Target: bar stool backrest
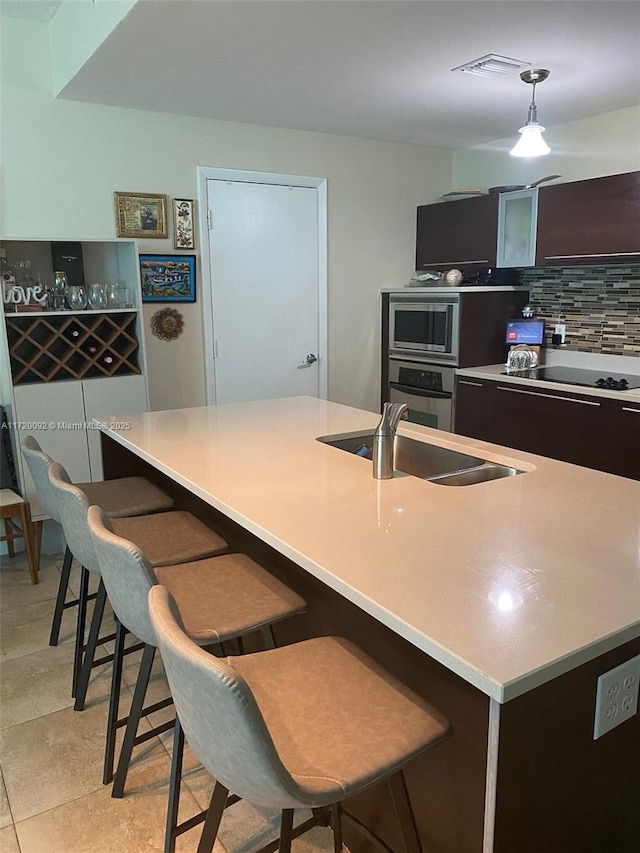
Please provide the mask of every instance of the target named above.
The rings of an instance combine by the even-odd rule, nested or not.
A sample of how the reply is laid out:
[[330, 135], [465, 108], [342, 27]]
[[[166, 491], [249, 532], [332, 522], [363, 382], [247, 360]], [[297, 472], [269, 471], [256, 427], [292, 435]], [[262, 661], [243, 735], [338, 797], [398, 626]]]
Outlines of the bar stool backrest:
[[177, 714], [190, 746], [207, 770], [230, 791], [255, 804], [278, 809], [302, 807], [310, 805], [280, 760], [263, 716], [252, 692], [245, 680], [224, 661], [201, 649], [185, 633], [175, 601], [167, 589], [159, 584], [150, 589], [148, 605], [151, 619], [171, 690]]
[[66, 469], [59, 462], [54, 462], [49, 466], [48, 477], [50, 488], [55, 500], [61, 524], [63, 528], [65, 539], [76, 560], [91, 572], [99, 573], [99, 565], [92, 537], [88, 527], [87, 516], [89, 505], [88, 499], [82, 490], [72, 484]]
[[22, 439], [21, 448], [37, 492], [38, 499], [50, 517], [57, 522], [61, 523], [55, 498], [48, 479], [48, 469], [53, 460], [49, 455], [42, 450], [38, 442], [33, 436], [27, 435]]
[[156, 646], [155, 634], [150, 621], [148, 607], [148, 592], [157, 581], [152, 568], [142, 552], [135, 544], [116, 535], [113, 531], [107, 517], [100, 507], [94, 505], [89, 508], [87, 519], [88, 527], [92, 537], [102, 578], [113, 610], [118, 620], [140, 640], [152, 646]]

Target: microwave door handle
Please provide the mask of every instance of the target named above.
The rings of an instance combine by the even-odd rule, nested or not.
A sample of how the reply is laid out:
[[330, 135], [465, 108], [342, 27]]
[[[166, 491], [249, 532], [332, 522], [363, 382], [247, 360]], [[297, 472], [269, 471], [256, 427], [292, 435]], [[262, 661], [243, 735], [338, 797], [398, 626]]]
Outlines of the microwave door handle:
[[433, 398], [452, 399], [452, 393], [418, 388], [417, 387], [405, 385], [397, 382], [391, 381], [389, 384], [391, 388], [411, 395], [424, 397], [427, 398]]

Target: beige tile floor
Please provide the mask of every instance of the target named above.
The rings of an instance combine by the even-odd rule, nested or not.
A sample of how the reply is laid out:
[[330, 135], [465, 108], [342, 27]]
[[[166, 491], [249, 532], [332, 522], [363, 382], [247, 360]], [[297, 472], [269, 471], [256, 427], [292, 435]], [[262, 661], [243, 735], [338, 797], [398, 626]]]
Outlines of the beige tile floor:
[[[172, 738], [169, 732], [136, 748], [123, 800], [111, 799], [110, 788], [101, 785], [102, 761], [110, 676], [108, 665], [94, 670], [84, 712], [74, 712], [70, 695], [75, 609], [65, 611], [59, 646], [50, 648], [48, 641], [62, 555], [42, 557], [39, 585], [31, 586], [24, 556], [0, 558], [0, 847], [1, 853], [149, 853], [163, 850], [164, 828]], [[249, 853], [277, 835], [278, 814], [240, 802], [225, 811], [216, 853]], [[185, 757], [185, 771], [179, 818], [183, 820], [207, 807], [214, 782], [189, 751]], [[331, 832], [318, 827], [294, 842], [294, 853], [324, 853], [333, 850]], [[158, 659], [149, 693], [150, 702], [169, 695], [161, 663]], [[177, 853], [195, 853], [199, 836], [198, 827], [179, 838]], [[134, 685], [136, 672], [135, 654], [128, 657], [124, 677], [126, 685]], [[77, 566], [72, 574], [72, 587], [77, 594], [79, 574]], [[123, 689], [123, 709], [131, 698], [131, 688]], [[151, 724], [157, 724], [167, 710], [156, 713]]]

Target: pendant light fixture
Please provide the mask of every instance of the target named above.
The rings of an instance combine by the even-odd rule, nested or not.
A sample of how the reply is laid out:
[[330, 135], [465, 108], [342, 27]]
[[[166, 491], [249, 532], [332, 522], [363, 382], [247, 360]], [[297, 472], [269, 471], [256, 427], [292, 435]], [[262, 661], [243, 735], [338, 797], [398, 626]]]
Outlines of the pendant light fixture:
[[548, 154], [551, 150], [542, 137], [542, 132], [546, 129], [537, 122], [537, 106], [535, 102], [535, 90], [536, 84], [546, 80], [550, 73], [548, 69], [532, 69], [521, 72], [520, 77], [525, 83], [532, 84], [533, 88], [531, 103], [529, 107], [527, 123], [519, 129], [520, 139], [509, 153], [514, 157], [535, 157]]

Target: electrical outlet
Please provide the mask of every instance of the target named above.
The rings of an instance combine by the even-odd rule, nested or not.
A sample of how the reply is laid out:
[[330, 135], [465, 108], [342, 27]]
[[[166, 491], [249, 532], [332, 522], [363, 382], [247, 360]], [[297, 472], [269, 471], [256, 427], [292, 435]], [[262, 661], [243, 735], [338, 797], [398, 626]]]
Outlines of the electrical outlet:
[[600, 676], [597, 681], [594, 730], [593, 739], [597, 739], [637, 713], [640, 681], [640, 654]]
[[561, 337], [561, 343], [564, 343], [565, 340], [566, 326], [565, 324], [557, 323], [555, 327], [554, 334], [559, 334]]

